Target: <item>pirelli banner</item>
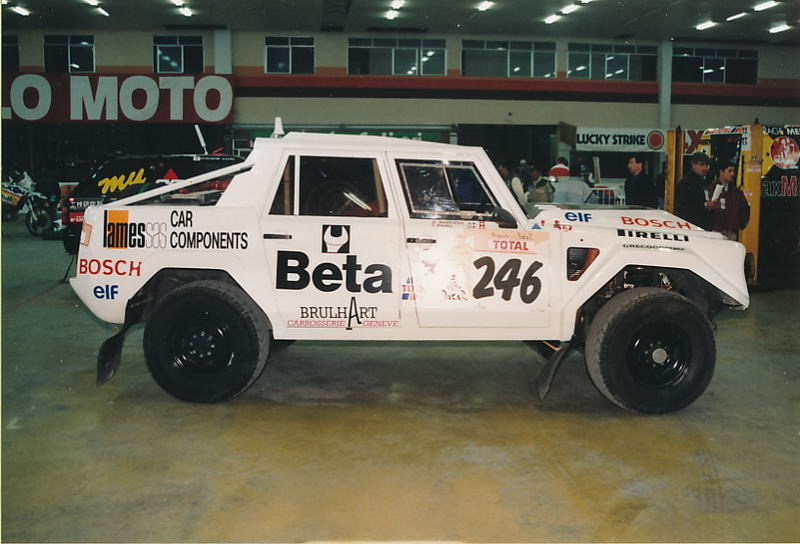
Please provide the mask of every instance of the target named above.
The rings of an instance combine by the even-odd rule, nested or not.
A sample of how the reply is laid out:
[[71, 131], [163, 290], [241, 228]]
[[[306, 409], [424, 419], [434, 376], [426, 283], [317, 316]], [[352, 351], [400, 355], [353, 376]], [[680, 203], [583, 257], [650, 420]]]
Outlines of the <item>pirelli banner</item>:
[[575, 145], [575, 151], [629, 152], [665, 152], [666, 132], [659, 129], [640, 129], [636, 128], [622, 129], [594, 128], [578, 127], [576, 132]]
[[75, 122], [105, 122], [109, 121], [175, 123], [230, 123], [232, 119], [233, 89], [231, 76], [217, 75], [139, 75], [131, 74], [117, 75], [97, 74], [81, 75], [28, 73], [24, 74], [3, 74], [2, 89], [2, 120], [52, 123]]

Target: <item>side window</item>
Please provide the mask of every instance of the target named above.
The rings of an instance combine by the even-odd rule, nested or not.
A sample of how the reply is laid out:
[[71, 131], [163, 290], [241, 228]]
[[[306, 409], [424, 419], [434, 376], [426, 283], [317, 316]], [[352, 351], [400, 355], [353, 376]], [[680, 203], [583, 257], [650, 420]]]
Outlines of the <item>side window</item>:
[[304, 156], [299, 159], [299, 190], [295, 191], [295, 157], [290, 157], [283, 171], [280, 183], [269, 214], [278, 215], [294, 215], [294, 198], [299, 198], [299, 215], [312, 216], [332, 216], [387, 217], [387, 201], [376, 159], [315, 156]]
[[270, 210], [270, 214], [275, 215], [292, 215], [294, 207], [294, 176], [295, 156], [290, 156], [287, 161], [286, 165], [281, 175], [278, 188]]
[[412, 217], [419, 218], [461, 218], [478, 214], [489, 213], [496, 204], [494, 200], [487, 190], [485, 183], [472, 163], [462, 162], [417, 162], [398, 160], [397, 164], [403, 185], [403, 189]]

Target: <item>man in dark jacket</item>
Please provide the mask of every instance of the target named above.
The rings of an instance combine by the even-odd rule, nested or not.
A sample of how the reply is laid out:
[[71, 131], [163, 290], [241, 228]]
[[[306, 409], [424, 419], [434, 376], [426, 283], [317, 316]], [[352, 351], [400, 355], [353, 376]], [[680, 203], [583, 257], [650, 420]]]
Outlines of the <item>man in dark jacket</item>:
[[629, 174], [625, 181], [625, 186], [626, 204], [657, 208], [657, 202], [655, 188], [652, 179], [647, 176], [644, 171], [644, 161], [639, 155], [630, 155], [627, 166]]
[[701, 152], [697, 152], [692, 155], [691, 162], [691, 169], [676, 186], [675, 211], [676, 215], [704, 229], [709, 229], [710, 217], [707, 206], [705, 194], [706, 181], [705, 177], [710, 167], [709, 156]]
[[710, 228], [715, 231], [720, 232], [731, 240], [738, 241], [738, 232], [748, 224], [750, 213], [749, 204], [741, 190], [737, 187], [735, 181], [735, 165], [728, 161], [721, 161], [715, 167], [716, 179], [709, 184], [706, 191], [710, 198], [709, 206], [711, 218]]

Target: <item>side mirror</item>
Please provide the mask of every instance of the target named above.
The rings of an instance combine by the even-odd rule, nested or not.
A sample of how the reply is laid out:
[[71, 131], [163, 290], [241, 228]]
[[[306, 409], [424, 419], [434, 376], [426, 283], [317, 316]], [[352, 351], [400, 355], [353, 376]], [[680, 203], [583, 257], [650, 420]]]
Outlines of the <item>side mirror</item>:
[[495, 207], [491, 216], [490, 220], [496, 222], [500, 228], [510, 228], [514, 229], [518, 228], [517, 222], [513, 215], [507, 210], [503, 208], [499, 207]]

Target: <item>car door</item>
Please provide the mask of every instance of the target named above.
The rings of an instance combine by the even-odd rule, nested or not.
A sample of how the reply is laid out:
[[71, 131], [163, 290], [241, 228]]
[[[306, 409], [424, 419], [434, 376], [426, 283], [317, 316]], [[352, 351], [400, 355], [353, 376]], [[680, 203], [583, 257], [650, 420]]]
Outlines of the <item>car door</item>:
[[507, 198], [492, 193], [476, 162], [468, 160], [420, 160], [394, 156], [392, 160], [400, 178], [406, 209], [403, 215], [409, 264], [419, 327], [521, 328], [544, 327], [549, 324], [552, 287], [551, 233], [541, 230], [527, 230], [524, 225], [510, 227], [493, 219], [493, 213]]
[[293, 338], [363, 338], [378, 335], [381, 329], [399, 327], [399, 275], [400, 257], [397, 249], [401, 236], [399, 218], [384, 188], [384, 163], [377, 154], [339, 155], [332, 153], [299, 153], [285, 155], [283, 170], [270, 208], [262, 220], [263, 240], [272, 277], [274, 290], [282, 322], [275, 328], [288, 330], [285, 336]]

